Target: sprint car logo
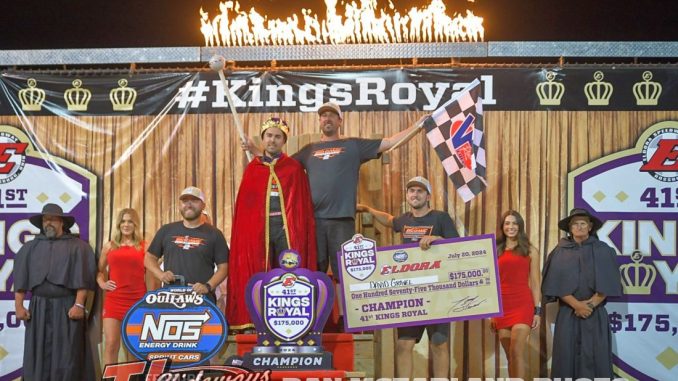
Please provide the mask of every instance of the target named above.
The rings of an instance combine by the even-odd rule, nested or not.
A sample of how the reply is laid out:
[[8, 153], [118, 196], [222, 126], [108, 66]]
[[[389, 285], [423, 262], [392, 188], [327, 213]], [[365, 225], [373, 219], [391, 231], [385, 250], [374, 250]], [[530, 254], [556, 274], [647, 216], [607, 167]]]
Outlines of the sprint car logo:
[[132, 307], [123, 320], [123, 341], [128, 350], [139, 359], [150, 360], [165, 358], [171, 359], [171, 368], [182, 368], [204, 363], [216, 354], [225, 341], [227, 328], [223, 314], [210, 300], [194, 293], [189, 287], [170, 287], [148, 292], [146, 297]]
[[333, 148], [329, 148], [319, 149], [313, 152], [313, 156], [319, 159], [323, 160], [327, 160], [343, 153], [345, 148], [341, 147], [331, 147]]
[[203, 239], [194, 237], [186, 236], [174, 236], [172, 242], [180, 248], [184, 250], [190, 250], [198, 247], [205, 244]]

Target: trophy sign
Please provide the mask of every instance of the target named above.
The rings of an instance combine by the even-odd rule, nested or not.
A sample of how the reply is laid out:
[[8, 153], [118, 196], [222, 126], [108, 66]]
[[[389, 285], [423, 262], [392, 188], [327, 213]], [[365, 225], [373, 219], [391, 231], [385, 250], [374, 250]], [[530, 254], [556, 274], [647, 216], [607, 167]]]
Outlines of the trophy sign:
[[245, 354], [243, 366], [253, 370], [276, 369], [284, 370], [303, 369], [332, 369], [332, 360], [331, 353], [322, 351], [322, 330], [329, 315], [334, 301], [334, 289], [331, 279], [324, 273], [297, 267], [301, 257], [295, 250], [284, 250], [279, 256], [280, 268], [268, 272], [255, 274], [248, 282], [246, 292], [246, 304], [257, 331], [257, 343], [252, 352]]

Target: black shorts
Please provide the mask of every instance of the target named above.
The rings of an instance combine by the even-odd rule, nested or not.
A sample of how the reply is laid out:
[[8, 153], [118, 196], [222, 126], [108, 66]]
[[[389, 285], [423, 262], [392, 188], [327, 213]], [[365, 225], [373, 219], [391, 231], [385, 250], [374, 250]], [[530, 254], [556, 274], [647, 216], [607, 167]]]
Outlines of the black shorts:
[[398, 339], [414, 339], [418, 344], [420, 341], [424, 331], [426, 329], [428, 336], [430, 342], [436, 345], [438, 345], [449, 341], [450, 329], [450, 323], [439, 323], [441, 324], [424, 325], [398, 328], [397, 332], [398, 334]]

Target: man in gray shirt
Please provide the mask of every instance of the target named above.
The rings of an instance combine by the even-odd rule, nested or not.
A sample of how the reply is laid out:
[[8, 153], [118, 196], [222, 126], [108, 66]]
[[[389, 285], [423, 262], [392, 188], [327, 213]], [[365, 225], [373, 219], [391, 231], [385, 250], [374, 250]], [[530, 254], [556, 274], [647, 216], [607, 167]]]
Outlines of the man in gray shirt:
[[[187, 284], [191, 286], [194, 292], [207, 295], [212, 301], [216, 302], [214, 290], [227, 277], [229, 249], [222, 232], [218, 229], [209, 224], [204, 223], [202, 212], [205, 207], [205, 197], [203, 192], [198, 188], [192, 186], [185, 189], [180, 196], [180, 210], [183, 220], [164, 225], [159, 229], [147, 250], [145, 257], [145, 268], [165, 284], [172, 284], [175, 280], [175, 275], [180, 275], [184, 277]], [[164, 257], [164, 269], [160, 268], [159, 257]]]
[[365, 162], [378, 157], [383, 152], [388, 150], [405, 137], [411, 137], [410, 132], [419, 127], [425, 116], [408, 128], [388, 138], [379, 139], [343, 138], [340, 133], [343, 122], [341, 109], [336, 103], [327, 102], [318, 109], [320, 127], [322, 134], [320, 141], [308, 144], [292, 156], [304, 166], [309, 177], [316, 221], [316, 236], [318, 244], [318, 271], [325, 271], [331, 266], [333, 278], [338, 279], [338, 269], [336, 253], [340, 250], [341, 244], [351, 239], [355, 232], [355, 217], [357, 198], [357, 188], [360, 165]]
[[[395, 231], [401, 233], [402, 243], [418, 243], [421, 249], [428, 250], [433, 242], [445, 238], [455, 238], [459, 236], [454, 224], [449, 214], [445, 212], [431, 209], [430, 205], [431, 193], [431, 184], [425, 177], [418, 176], [410, 179], [406, 185], [406, 198], [411, 210], [397, 217], [385, 212], [363, 205], [358, 205], [358, 210], [372, 214], [378, 222], [387, 227], [391, 227]], [[413, 362], [413, 351], [415, 344], [419, 342], [426, 329], [433, 353], [433, 378], [447, 378], [449, 374], [449, 347], [450, 323], [440, 323], [438, 324], [403, 327], [397, 329], [398, 339], [396, 345], [396, 378], [412, 378]]]

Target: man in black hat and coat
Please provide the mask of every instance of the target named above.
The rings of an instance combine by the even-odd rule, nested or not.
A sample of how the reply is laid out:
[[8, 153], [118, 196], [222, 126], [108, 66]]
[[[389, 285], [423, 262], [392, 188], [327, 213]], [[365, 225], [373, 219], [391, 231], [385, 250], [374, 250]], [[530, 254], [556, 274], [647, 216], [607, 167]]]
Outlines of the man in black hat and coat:
[[561, 220], [558, 225], [560, 229], [568, 232], [568, 236], [561, 239], [557, 247], [550, 254], [543, 268], [542, 294], [547, 302], [559, 301], [559, 308], [555, 324], [553, 343], [551, 378], [589, 378], [613, 378], [611, 344], [612, 337], [605, 305], [608, 297], [621, 296], [622, 292], [620, 274], [615, 251], [605, 243], [599, 240], [595, 233], [603, 223], [586, 209], [576, 208], [571, 210], [569, 216]]
[[[92, 248], [84, 241], [69, 232], [75, 222], [74, 218], [65, 214], [60, 206], [53, 204], [46, 204], [40, 214], [33, 216], [29, 219], [32, 224], [40, 229], [40, 234], [30, 241], [25, 243], [16, 256], [13, 272], [14, 280], [16, 317], [26, 323], [24, 352], [23, 379], [28, 381], [33, 380], [69, 381], [94, 380], [93, 365], [89, 353], [86, 335], [86, 313], [85, 304], [88, 290], [95, 290], [96, 262]], [[28, 290], [32, 294], [29, 309], [24, 306], [25, 294]]]

